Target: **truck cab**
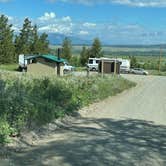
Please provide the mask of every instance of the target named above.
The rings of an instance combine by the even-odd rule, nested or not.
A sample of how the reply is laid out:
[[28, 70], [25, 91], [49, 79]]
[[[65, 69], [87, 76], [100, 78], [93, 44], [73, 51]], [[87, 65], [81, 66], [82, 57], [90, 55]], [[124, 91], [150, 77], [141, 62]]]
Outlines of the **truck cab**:
[[100, 60], [100, 58], [89, 58], [88, 61], [87, 68], [88, 66], [89, 70], [94, 71], [98, 71], [98, 67]]

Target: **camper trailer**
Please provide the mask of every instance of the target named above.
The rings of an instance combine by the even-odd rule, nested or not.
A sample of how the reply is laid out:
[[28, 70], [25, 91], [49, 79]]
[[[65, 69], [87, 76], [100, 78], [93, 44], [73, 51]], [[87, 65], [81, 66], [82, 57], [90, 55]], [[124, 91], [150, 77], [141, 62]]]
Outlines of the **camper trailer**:
[[123, 73], [129, 73], [130, 71], [130, 60], [124, 59], [118, 58], [120, 59], [116, 59], [121, 62], [120, 68], [120, 72]]

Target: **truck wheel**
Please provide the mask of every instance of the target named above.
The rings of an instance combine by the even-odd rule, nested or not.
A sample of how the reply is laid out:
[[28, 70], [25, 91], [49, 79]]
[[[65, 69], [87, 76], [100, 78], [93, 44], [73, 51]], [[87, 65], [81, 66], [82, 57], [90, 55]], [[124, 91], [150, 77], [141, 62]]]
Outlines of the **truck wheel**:
[[20, 65], [18, 68], [19, 73], [20, 72], [24, 71], [23, 70], [23, 69]]
[[92, 71], [96, 71], [96, 68], [92, 68]]

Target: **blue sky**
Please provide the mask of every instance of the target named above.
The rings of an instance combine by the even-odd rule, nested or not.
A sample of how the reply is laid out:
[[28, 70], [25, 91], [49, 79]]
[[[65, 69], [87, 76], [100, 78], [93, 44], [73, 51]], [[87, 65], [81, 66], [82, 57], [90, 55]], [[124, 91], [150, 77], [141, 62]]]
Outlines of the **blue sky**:
[[40, 32], [53, 33], [57, 33], [64, 34], [70, 36], [76, 36], [83, 39], [90, 40], [95, 37], [99, 37], [103, 43], [112, 44], [155, 44], [166, 43], [166, 0], [23, 0], [0, 0], [0, 14], [4, 14], [9, 17], [9, 21], [13, 24], [13, 29], [18, 32], [22, 26], [23, 20], [27, 17], [31, 20], [33, 24], [36, 23]]

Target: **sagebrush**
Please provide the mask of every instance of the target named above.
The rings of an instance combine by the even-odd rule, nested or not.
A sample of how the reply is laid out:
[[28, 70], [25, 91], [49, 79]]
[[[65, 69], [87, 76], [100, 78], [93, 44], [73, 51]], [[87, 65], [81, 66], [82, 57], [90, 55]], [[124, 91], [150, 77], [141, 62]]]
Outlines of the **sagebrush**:
[[[57, 118], [62, 117], [67, 114], [70, 114], [82, 107], [91, 103], [97, 100], [103, 99], [116, 94], [135, 85], [135, 84], [126, 80], [121, 77], [106, 76], [103, 78], [99, 76], [85, 77], [77, 77], [55, 78], [50, 78], [46, 77], [40, 78], [32, 78], [31, 76], [23, 75], [11, 75], [6, 73], [4, 74], [0, 74], [0, 112], [0, 118], [5, 120], [5, 127], [15, 129], [19, 133], [24, 128], [31, 128], [36, 126], [40, 126], [50, 122]], [[10, 134], [9, 130], [7, 133]]]

